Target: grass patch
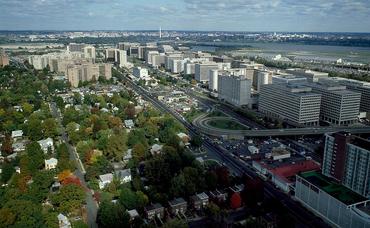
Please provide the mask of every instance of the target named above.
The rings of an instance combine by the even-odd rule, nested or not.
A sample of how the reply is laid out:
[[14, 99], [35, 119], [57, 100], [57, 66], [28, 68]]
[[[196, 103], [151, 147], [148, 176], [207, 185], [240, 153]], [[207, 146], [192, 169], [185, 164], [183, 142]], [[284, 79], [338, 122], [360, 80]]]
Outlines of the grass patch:
[[213, 127], [222, 129], [231, 130], [248, 130], [248, 128], [244, 126], [233, 120], [211, 120], [210, 122], [209, 120], [209, 125]]

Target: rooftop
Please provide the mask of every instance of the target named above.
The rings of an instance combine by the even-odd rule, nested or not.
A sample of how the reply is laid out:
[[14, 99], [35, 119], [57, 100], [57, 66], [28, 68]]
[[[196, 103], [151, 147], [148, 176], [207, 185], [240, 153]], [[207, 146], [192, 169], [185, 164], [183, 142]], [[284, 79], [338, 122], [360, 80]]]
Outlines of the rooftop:
[[319, 172], [315, 171], [309, 171], [311, 172], [307, 172], [299, 174], [299, 176], [300, 176], [309, 182], [327, 193], [333, 197], [347, 205], [350, 205], [368, 200], [368, 199], [356, 193], [349, 189], [344, 186], [337, 183], [333, 180], [323, 175]]
[[178, 205], [181, 204], [186, 204], [186, 202], [183, 198], [179, 197], [181, 198], [176, 198], [173, 200], [169, 201], [169, 205], [172, 206]]

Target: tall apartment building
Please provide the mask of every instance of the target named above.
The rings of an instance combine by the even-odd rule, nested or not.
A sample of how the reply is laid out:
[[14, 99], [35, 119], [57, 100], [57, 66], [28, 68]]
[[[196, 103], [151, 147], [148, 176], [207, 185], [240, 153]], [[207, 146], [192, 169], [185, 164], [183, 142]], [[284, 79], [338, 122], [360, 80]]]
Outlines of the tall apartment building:
[[117, 62], [119, 54], [119, 49], [111, 48], [109, 48], [105, 50], [105, 60], [111, 62]]
[[83, 43], [70, 43], [67, 47], [67, 51], [72, 52], [84, 52], [84, 49], [87, 45]]
[[316, 93], [320, 93], [322, 96], [320, 115], [320, 120], [326, 121], [335, 125], [347, 125], [352, 124], [357, 122], [360, 108], [361, 93], [351, 91], [346, 89], [346, 87], [335, 83], [325, 82], [321, 82], [317, 83], [311, 83], [312, 91]]
[[196, 63], [195, 66], [195, 80], [199, 82], [208, 82], [209, 78], [209, 71], [211, 70], [215, 70], [219, 69], [217, 63], [212, 62], [208, 62], [206, 63]]
[[86, 64], [74, 65], [70, 65], [67, 69], [66, 76], [72, 87], [78, 87], [79, 83], [81, 82], [97, 80], [98, 80], [100, 76], [108, 80], [111, 78], [111, 65], [109, 64], [102, 64], [84, 63]]
[[0, 52], [0, 67], [3, 67], [9, 65], [9, 60], [8, 56], [4, 53]]
[[87, 46], [83, 48], [83, 50], [85, 58], [90, 58], [95, 60], [96, 58], [96, 50], [94, 46]]
[[118, 59], [116, 61], [119, 65], [119, 67], [126, 67], [128, 63], [127, 58], [127, 51], [123, 50], [118, 50], [118, 56], [117, 54]]
[[324, 157], [322, 167], [322, 173], [327, 176], [335, 179], [352, 190], [366, 197], [370, 198], [370, 141], [350, 134], [345, 132], [338, 132], [340, 133], [328, 134], [325, 135], [326, 141], [325, 139]]
[[370, 227], [370, 209], [369, 200], [355, 192], [352, 191], [344, 186], [339, 184], [331, 178], [325, 176], [318, 172], [313, 171], [309, 172], [306, 172], [296, 175], [295, 194], [295, 198], [304, 206], [309, 210], [313, 211], [317, 215], [321, 217], [333, 227], [351, 228]]
[[282, 119], [298, 126], [315, 126], [319, 124], [319, 120], [321, 100], [321, 94], [313, 93], [310, 87], [301, 85], [279, 84], [269, 84], [265, 85], [262, 85], [260, 90], [258, 110], [270, 117]]
[[153, 65], [154, 60], [155, 56], [158, 56], [159, 54], [159, 52], [157, 51], [148, 51], [145, 57], [145, 61], [149, 64], [152, 64]]
[[218, 74], [218, 98], [236, 106], [242, 106], [247, 105], [250, 103], [251, 93], [251, 80], [245, 78], [245, 76], [225, 75], [220, 74], [219, 76]]

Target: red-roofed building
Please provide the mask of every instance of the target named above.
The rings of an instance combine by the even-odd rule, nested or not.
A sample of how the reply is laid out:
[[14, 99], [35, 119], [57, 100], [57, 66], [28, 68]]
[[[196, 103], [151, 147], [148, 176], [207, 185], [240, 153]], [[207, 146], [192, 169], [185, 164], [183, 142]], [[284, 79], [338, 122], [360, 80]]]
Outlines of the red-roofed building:
[[295, 178], [296, 174], [309, 171], [320, 170], [320, 165], [312, 160], [299, 160], [301, 161], [296, 161], [288, 163], [282, 163], [280, 164], [275, 162], [261, 161], [253, 161], [253, 167], [262, 175], [269, 177], [271, 177], [271, 181], [278, 187], [284, 191], [289, 192], [290, 190], [294, 190]]

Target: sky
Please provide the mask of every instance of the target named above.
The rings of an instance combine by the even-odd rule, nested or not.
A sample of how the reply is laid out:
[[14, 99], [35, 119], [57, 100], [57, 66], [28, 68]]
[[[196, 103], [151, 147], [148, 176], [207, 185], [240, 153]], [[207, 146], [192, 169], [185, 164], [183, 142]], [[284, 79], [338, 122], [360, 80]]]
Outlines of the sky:
[[160, 26], [165, 30], [238, 31], [279, 31], [302, 32], [370, 32], [370, 0], [0, 0], [0, 30], [157, 30]]

